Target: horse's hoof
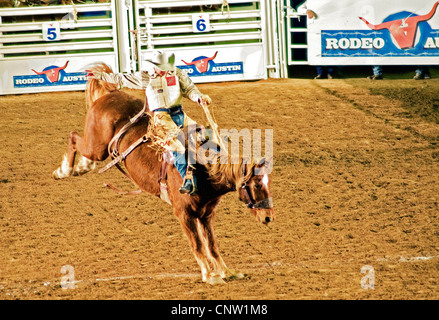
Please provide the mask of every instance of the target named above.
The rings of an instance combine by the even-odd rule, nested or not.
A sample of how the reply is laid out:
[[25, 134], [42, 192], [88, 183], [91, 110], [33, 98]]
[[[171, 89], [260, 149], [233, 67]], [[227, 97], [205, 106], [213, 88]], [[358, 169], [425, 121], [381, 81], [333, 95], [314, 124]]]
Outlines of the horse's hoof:
[[62, 162], [60, 167], [59, 167], [52, 173], [52, 177], [56, 180], [69, 177], [72, 174], [73, 168], [69, 166], [67, 158], [67, 154], [64, 154]]
[[72, 172], [72, 176], [80, 176], [84, 174], [89, 172], [91, 170], [76, 170]]
[[97, 164], [96, 162], [88, 159], [82, 156], [74, 170], [72, 175], [75, 176], [79, 176], [94, 170], [96, 168]]
[[54, 172], [53, 170], [52, 177], [53, 179], [58, 180], [59, 178], [57, 172], [59, 170], [55, 170]]
[[57, 180], [62, 179], [67, 177], [68, 175], [63, 174], [61, 168], [59, 168], [54, 171], [53, 170], [52, 177], [53, 179]]
[[230, 269], [226, 276], [226, 279], [231, 280], [237, 280], [242, 279], [246, 276], [240, 272], [236, 270]]
[[211, 285], [216, 285], [223, 284], [227, 283], [220, 277], [222, 276], [216, 274], [209, 276], [209, 277], [206, 282]]

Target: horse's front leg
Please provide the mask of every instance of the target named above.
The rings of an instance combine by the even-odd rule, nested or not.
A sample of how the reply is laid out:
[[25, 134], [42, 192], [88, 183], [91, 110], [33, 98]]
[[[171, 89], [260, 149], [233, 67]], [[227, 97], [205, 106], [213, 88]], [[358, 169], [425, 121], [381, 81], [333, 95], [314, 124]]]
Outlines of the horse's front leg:
[[224, 279], [241, 279], [245, 276], [240, 272], [233, 269], [228, 268], [223, 259], [220, 253], [217, 241], [214, 233], [213, 224], [213, 220], [214, 212], [206, 217], [199, 220], [198, 228], [200, 233], [204, 239], [203, 243], [205, 244], [206, 250], [208, 252], [208, 256], [214, 268], [215, 272], [220, 275]]
[[204, 238], [199, 232], [198, 223], [198, 218], [192, 216], [186, 212], [180, 216], [179, 216], [182, 227], [189, 240], [191, 247], [193, 253], [195, 258], [201, 269], [202, 281], [211, 284], [219, 284], [224, 282], [219, 275], [212, 273], [208, 261], [207, 253], [205, 249]]

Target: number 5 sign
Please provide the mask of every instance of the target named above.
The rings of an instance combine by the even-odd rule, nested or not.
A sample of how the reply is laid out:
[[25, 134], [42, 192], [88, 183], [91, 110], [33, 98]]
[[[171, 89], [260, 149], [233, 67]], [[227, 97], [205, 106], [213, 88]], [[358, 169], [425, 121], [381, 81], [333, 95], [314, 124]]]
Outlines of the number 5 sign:
[[209, 14], [195, 14], [191, 16], [193, 17], [192, 18], [193, 32], [195, 33], [208, 32], [210, 31], [210, 27]]
[[60, 39], [60, 26], [59, 22], [45, 22], [47, 23], [43, 23], [42, 27], [43, 35], [43, 39], [46, 41], [59, 41]]

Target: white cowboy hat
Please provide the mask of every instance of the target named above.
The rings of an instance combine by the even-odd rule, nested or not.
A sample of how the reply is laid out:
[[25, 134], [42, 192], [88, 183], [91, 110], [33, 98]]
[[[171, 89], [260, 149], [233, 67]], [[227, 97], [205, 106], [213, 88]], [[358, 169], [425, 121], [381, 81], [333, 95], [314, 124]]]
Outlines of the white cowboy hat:
[[159, 69], [163, 71], [169, 71], [174, 69], [175, 56], [174, 53], [168, 53], [160, 50], [156, 50], [152, 52], [152, 58], [150, 59], [146, 59], [145, 61], [152, 64]]

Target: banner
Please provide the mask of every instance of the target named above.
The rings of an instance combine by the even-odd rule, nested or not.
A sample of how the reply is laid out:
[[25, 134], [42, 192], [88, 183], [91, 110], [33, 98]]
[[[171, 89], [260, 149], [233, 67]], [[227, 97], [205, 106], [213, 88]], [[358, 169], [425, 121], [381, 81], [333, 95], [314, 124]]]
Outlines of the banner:
[[316, 17], [308, 20], [308, 60], [311, 65], [433, 65], [439, 63], [439, 1], [427, 0], [392, 0], [388, 1], [378, 0], [311, 0], [306, 2], [307, 9], [311, 10], [316, 13]]
[[[263, 47], [261, 44], [243, 45], [214, 46], [194, 49], [177, 48], [179, 50], [168, 50], [175, 54], [175, 65], [179, 68], [186, 71], [194, 83], [248, 80], [264, 79], [267, 77], [264, 59]], [[142, 57], [143, 61], [148, 59], [150, 53], [146, 52]]]
[[15, 94], [40, 92], [63, 91], [84, 90], [87, 81], [86, 76], [85, 69], [94, 63], [103, 62], [109, 65], [115, 70], [114, 55], [103, 55], [96, 57], [92, 56], [76, 57], [65, 57], [35, 58], [27, 60], [16, 60], [0, 61], [0, 95], [5, 94]]

